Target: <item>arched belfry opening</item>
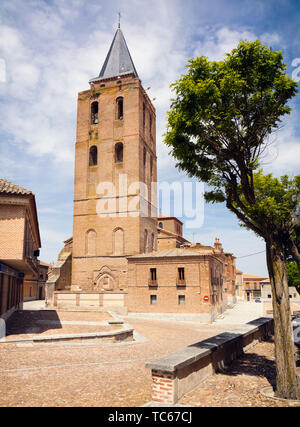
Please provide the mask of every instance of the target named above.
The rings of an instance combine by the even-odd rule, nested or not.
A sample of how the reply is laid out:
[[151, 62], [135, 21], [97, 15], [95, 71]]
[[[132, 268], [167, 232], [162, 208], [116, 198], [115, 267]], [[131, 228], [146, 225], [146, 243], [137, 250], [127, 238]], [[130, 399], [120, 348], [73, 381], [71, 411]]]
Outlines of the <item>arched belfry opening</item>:
[[123, 143], [119, 142], [115, 144], [115, 162], [118, 163], [124, 162], [123, 161]]
[[98, 101], [93, 101], [91, 105], [91, 124], [98, 124], [98, 107], [99, 109]]
[[116, 100], [116, 116], [117, 120], [123, 120], [124, 110], [124, 106], [123, 97], [118, 97]]
[[93, 145], [95, 146], [91, 146], [89, 150], [89, 166], [96, 166], [98, 163], [98, 151], [97, 146]]

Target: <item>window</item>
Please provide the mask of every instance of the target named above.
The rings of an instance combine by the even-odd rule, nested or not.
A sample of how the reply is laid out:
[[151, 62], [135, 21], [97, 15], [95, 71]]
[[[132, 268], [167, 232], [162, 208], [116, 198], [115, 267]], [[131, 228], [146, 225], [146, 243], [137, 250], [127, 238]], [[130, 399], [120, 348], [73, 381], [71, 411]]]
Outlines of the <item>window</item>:
[[163, 223], [161, 222], [159, 222], [159, 228], [163, 229]]
[[150, 278], [151, 282], [156, 283], [157, 283], [157, 273], [156, 268], [150, 268]]
[[143, 103], [143, 131], [145, 131], [145, 114], [146, 110], [145, 103]]
[[185, 295], [178, 295], [178, 304], [180, 305], [184, 305], [185, 303]]
[[98, 124], [98, 103], [99, 102], [95, 101], [91, 104], [91, 124]]
[[123, 162], [123, 143], [119, 142], [115, 145], [115, 162], [118, 163]]
[[157, 296], [155, 295], [150, 295], [150, 304], [154, 305], [157, 304]]
[[91, 148], [90, 146], [89, 157], [89, 166], [96, 166], [97, 164], [97, 148], [96, 146], [92, 146]]
[[183, 283], [185, 280], [184, 268], [178, 268], [178, 281]]
[[116, 101], [117, 107], [117, 119], [119, 120], [123, 120], [123, 99], [124, 98], [120, 97], [119, 98], [118, 97]]

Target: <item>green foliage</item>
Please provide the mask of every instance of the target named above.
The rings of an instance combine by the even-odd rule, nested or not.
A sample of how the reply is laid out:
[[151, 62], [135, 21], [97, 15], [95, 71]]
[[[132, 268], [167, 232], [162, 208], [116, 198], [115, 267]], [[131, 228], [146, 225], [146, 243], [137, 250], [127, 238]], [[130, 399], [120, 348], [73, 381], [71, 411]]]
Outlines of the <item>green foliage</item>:
[[290, 261], [287, 263], [287, 267], [288, 281], [289, 286], [295, 287], [300, 296], [300, 274], [299, 270], [295, 261]]
[[205, 194], [206, 202], [226, 202], [227, 207], [236, 214], [241, 223], [265, 238], [271, 232], [286, 225], [290, 227], [292, 210], [296, 209], [293, 200], [299, 190], [299, 177], [289, 181], [288, 175], [277, 179], [269, 175], [264, 176], [259, 169], [261, 156], [266, 147], [266, 139], [279, 125], [283, 116], [291, 112], [287, 102], [297, 93], [297, 83], [288, 76], [281, 52], [269, 49], [258, 40], [254, 42], [243, 41], [221, 62], [210, 61], [204, 56], [189, 60], [188, 73], [184, 75], [171, 86], [177, 96], [172, 101], [168, 117], [168, 126], [164, 141], [170, 147], [180, 169], [208, 184], [211, 189]]
[[[273, 177], [272, 174], [264, 175], [262, 169], [253, 174], [253, 180], [255, 203], [249, 203], [241, 193], [240, 198], [243, 204], [243, 214], [247, 216], [253, 223], [257, 223], [258, 228], [262, 218], [265, 223], [266, 229], [270, 232], [284, 233], [288, 231], [292, 235], [295, 226], [294, 219], [298, 201], [297, 197], [300, 193], [300, 174], [292, 179], [285, 175], [279, 178]], [[234, 203], [235, 209], [242, 211], [238, 204]]]
[[93, 91], [91, 96], [89, 97], [92, 98], [97, 98], [100, 94], [101, 96], [101, 91]]

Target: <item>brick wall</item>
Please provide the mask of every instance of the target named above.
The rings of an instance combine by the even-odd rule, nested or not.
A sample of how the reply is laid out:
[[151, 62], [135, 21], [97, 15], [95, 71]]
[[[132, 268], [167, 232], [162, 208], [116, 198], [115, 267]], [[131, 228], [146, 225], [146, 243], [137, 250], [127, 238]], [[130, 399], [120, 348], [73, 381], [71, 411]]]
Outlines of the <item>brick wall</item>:
[[[129, 259], [128, 268], [128, 311], [135, 313], [175, 313], [182, 314], [186, 313], [203, 314], [207, 314], [206, 320], [211, 321], [216, 315], [224, 310], [226, 300], [222, 286], [222, 265], [219, 260], [209, 256], [205, 257], [198, 256], [193, 258], [185, 257], [155, 257], [152, 259]], [[178, 283], [178, 268], [184, 268], [185, 285]], [[156, 268], [157, 284], [153, 284], [150, 280], [150, 268]], [[204, 297], [208, 297], [207, 302]]]
[[23, 257], [24, 240], [25, 214], [25, 207], [16, 205], [0, 205], [0, 259], [6, 260], [11, 259], [22, 259]]
[[168, 403], [172, 404], [174, 401], [175, 389], [174, 391], [175, 383], [175, 378], [174, 374], [169, 373], [165, 373], [161, 371], [157, 370], [152, 370], [152, 400], [155, 402], [164, 403], [168, 404]]
[[[93, 290], [93, 281], [95, 272], [106, 266], [116, 271], [117, 281], [122, 280], [121, 273], [126, 261], [126, 255], [143, 253], [154, 235], [153, 245], [156, 249], [156, 218], [151, 218], [151, 214], [156, 217], [155, 201], [151, 205], [151, 182], [157, 180], [156, 160], [155, 111], [139, 80], [131, 76], [120, 79], [110, 79], [93, 84], [90, 90], [78, 93], [77, 138], [75, 152], [74, 205], [73, 244], [72, 289]], [[89, 151], [92, 146], [97, 146], [98, 160], [95, 166], [89, 166]], [[115, 162], [115, 144], [119, 142], [123, 143], [123, 162]], [[98, 102], [98, 124], [91, 123], [91, 102]], [[116, 100], [119, 96], [123, 98], [123, 118], [119, 121], [116, 114]], [[99, 183], [110, 183], [114, 185], [115, 194], [107, 192], [108, 186], [101, 194], [97, 189]], [[138, 188], [132, 184], [144, 181], [148, 195], [136, 195]], [[125, 194], [120, 185], [120, 175], [126, 175]], [[138, 216], [143, 206], [150, 217]], [[145, 230], [147, 230], [149, 242], [145, 246]], [[123, 260], [107, 258], [123, 255]], [[152, 119], [152, 130], [150, 135], [150, 114]], [[142, 115], [145, 110], [145, 121]], [[125, 282], [120, 285], [125, 288]]]

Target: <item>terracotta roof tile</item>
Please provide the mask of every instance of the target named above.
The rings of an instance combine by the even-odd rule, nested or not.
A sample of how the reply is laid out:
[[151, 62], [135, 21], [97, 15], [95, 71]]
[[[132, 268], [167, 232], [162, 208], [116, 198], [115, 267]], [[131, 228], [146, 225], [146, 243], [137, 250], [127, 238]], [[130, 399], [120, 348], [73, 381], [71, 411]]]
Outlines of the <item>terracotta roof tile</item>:
[[263, 280], [268, 278], [264, 276], [260, 276], [249, 274], [244, 274], [243, 277], [245, 279], [261, 279]]
[[3, 179], [0, 179], [0, 193], [13, 194], [17, 194], [28, 195], [33, 194], [31, 191], [19, 186], [8, 181]]

